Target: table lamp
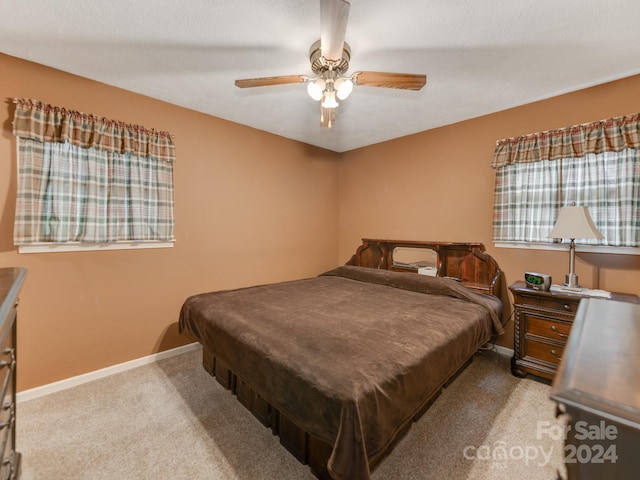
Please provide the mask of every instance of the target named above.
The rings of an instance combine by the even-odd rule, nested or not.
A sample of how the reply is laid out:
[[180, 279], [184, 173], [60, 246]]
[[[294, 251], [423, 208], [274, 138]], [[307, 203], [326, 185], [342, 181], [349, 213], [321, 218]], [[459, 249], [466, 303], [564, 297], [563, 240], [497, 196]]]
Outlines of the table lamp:
[[586, 206], [566, 206], [561, 208], [555, 224], [548, 236], [551, 238], [570, 239], [570, 251], [569, 272], [566, 276], [566, 281], [564, 286], [570, 289], [582, 289], [578, 283], [578, 277], [575, 271], [575, 244], [574, 240], [577, 238], [590, 239], [599, 239], [604, 237], [596, 227], [592, 219]]

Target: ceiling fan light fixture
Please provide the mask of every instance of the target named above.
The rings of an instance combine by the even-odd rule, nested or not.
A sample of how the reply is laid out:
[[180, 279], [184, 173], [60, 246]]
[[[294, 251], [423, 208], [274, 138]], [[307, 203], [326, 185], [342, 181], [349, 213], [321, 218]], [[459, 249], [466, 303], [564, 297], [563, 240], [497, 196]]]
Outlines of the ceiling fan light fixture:
[[333, 89], [328, 89], [324, 91], [323, 99], [321, 106], [327, 109], [333, 109], [339, 106], [338, 102], [336, 100], [336, 91]]
[[313, 100], [318, 101], [322, 99], [325, 88], [325, 82], [322, 78], [318, 78], [313, 81], [310, 81], [307, 86], [307, 91], [310, 96]]
[[343, 100], [347, 98], [351, 93], [353, 89], [353, 83], [351, 79], [347, 77], [338, 77], [334, 83], [334, 87], [337, 91], [336, 95], [338, 99]]
[[307, 83], [307, 92], [313, 100], [320, 102], [321, 114], [321, 126], [331, 128], [335, 121], [336, 109], [339, 105], [338, 100], [343, 101], [349, 97], [355, 85], [420, 91], [426, 85], [426, 75], [371, 71], [358, 71], [347, 76], [351, 54], [350, 46], [345, 40], [346, 29], [350, 5], [349, 0], [320, 0], [321, 20], [321, 32], [320, 39], [313, 43], [309, 50], [309, 59], [314, 77], [302, 75], [290, 75], [271, 77], [264, 77], [236, 80], [235, 85], [240, 88], [244, 88], [299, 83]]

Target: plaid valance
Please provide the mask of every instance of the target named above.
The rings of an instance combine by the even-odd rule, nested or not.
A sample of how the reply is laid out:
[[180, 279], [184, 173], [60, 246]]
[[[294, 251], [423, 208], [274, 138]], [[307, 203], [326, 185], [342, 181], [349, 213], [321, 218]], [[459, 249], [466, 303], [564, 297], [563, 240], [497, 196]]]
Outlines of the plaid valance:
[[132, 153], [136, 155], [148, 156], [171, 163], [175, 162], [175, 146], [172, 137], [169, 133], [92, 115], [46, 104], [36, 100], [26, 99], [15, 99], [16, 109], [13, 125], [14, 136], [44, 142], [65, 142], [84, 148], [92, 147], [115, 153]]
[[635, 149], [640, 149], [640, 114], [637, 113], [591, 123], [506, 139], [497, 141], [493, 159], [491, 166], [496, 169], [508, 164], [534, 162], [545, 160], [555, 160], [563, 158], [578, 158], [590, 153], [597, 154], [609, 151], [618, 152], [628, 148]]
[[43, 244], [104, 244], [120, 242], [174, 242], [174, 219], [173, 170], [175, 159], [174, 143], [170, 134], [44, 104], [35, 100], [21, 99], [16, 101], [17, 106], [14, 119], [14, 133], [17, 137], [18, 153], [18, 182], [14, 228], [14, 244], [21, 246], [31, 246]]

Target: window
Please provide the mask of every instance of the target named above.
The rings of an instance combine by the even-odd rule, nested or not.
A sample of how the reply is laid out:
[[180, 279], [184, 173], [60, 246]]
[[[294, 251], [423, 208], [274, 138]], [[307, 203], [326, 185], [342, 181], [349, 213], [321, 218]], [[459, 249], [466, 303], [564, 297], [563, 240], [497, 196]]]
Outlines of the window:
[[496, 169], [494, 197], [493, 234], [495, 243], [538, 244], [553, 242], [548, 236], [562, 206], [575, 204], [588, 207], [595, 224], [604, 236], [602, 240], [576, 239], [576, 243], [617, 247], [640, 247], [640, 147], [639, 134], [640, 115], [632, 115], [575, 127], [499, 141], [492, 166]]
[[14, 133], [17, 137], [18, 155], [18, 188], [13, 242], [23, 251], [46, 250], [53, 246], [75, 246], [79, 249], [112, 247], [121, 249], [123, 245], [170, 246], [174, 240], [173, 200], [173, 177], [174, 147], [170, 134], [47, 105], [31, 100], [16, 100], [17, 105], [14, 121]]

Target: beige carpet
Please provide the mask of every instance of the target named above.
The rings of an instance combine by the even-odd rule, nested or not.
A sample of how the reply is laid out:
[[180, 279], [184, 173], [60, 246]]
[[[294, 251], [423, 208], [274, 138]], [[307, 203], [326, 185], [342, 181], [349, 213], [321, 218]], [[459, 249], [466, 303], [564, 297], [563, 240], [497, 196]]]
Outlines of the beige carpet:
[[[187, 479], [244, 480], [263, 479], [286, 480], [312, 480], [309, 468], [298, 463], [278, 442], [232, 395], [204, 372], [200, 364], [200, 349], [47, 396], [19, 403], [17, 414], [17, 448], [23, 455], [23, 480], [56, 479], [111, 480], [138, 479], [142, 480]], [[530, 379], [517, 379], [509, 373], [509, 359], [492, 352], [483, 352], [476, 355], [473, 362], [440, 397], [373, 474], [373, 480], [446, 479], [556, 479], [556, 470], [562, 471], [562, 440], [554, 440], [543, 432], [545, 426], [561, 424], [554, 417], [554, 404], [548, 398], [550, 386]]]

